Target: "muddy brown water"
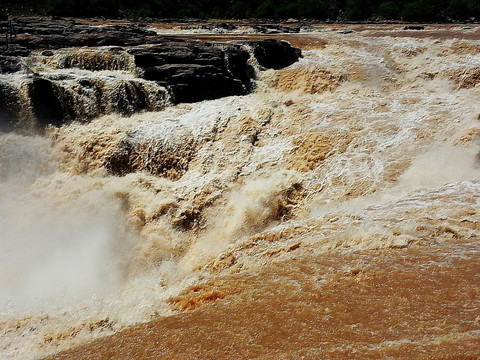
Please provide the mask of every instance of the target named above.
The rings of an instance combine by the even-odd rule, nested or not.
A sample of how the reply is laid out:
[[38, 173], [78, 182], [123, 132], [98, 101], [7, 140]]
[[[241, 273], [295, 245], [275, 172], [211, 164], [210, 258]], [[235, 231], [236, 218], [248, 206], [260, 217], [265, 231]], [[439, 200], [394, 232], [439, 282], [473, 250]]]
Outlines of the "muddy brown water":
[[[36, 156], [49, 150], [61, 170], [41, 171], [31, 188], [27, 186], [19, 196], [6, 197], [13, 186], [9, 183], [0, 188], [0, 209], [11, 216], [12, 225], [28, 223], [30, 228], [11, 226], [2, 235], [18, 231], [26, 239], [46, 221], [59, 226], [59, 237], [71, 240], [73, 232], [80, 247], [99, 243], [94, 235], [106, 233], [102, 241], [125, 246], [125, 271], [130, 277], [122, 294], [103, 303], [92, 301], [85, 306], [22, 312], [1, 318], [0, 357], [63, 359], [480, 359], [480, 252], [479, 239], [480, 174], [475, 162], [478, 157], [480, 125], [478, 54], [480, 28], [475, 25], [427, 25], [423, 31], [403, 30], [403, 24], [378, 25], [318, 24], [312, 33], [267, 35], [195, 33], [191, 25], [160, 24], [166, 35], [208, 41], [283, 39], [306, 51], [300, 63], [282, 71], [259, 70], [259, 90], [247, 96], [172, 107], [157, 113], [143, 113], [127, 118], [113, 114], [85, 124], [72, 124], [51, 130], [41, 142], [11, 134], [2, 138], [2, 154], [15, 171], [20, 164], [40, 163]], [[104, 158], [129, 133], [141, 141], [169, 141], [179, 154], [197, 144], [202, 145], [185, 176], [175, 182], [138, 172], [119, 178], [103, 171]], [[112, 253], [86, 252], [81, 261], [87, 274], [96, 264], [102, 272]], [[192, 230], [170, 226], [197, 212], [198, 226]], [[92, 233], [89, 218], [74, 228], [86, 208], [98, 219], [98, 231]], [[66, 71], [52, 59], [38, 68], [55, 76]], [[139, 233], [137, 246], [128, 253], [131, 227]], [[85, 283], [95, 283], [102, 273], [93, 271]], [[21, 265], [18, 269], [26, 267], [25, 252], [21, 252]], [[52, 274], [68, 272], [60, 266]], [[79, 280], [67, 278], [69, 284], [79, 284]], [[156, 161], [145, 152], [145, 161]], [[46, 232], [47, 245], [53, 237]], [[73, 203], [79, 212], [69, 211]]]
[[453, 244], [449, 246], [405, 249], [386, 252], [368, 252], [336, 253], [315, 257], [301, 250], [298, 257], [272, 263], [255, 274], [234, 274], [188, 290], [171, 302], [186, 309], [198, 306], [196, 310], [134, 326], [116, 334], [47, 358], [48, 360], [73, 359], [344, 359], [396, 358], [403, 359], [478, 359], [480, 355], [479, 333], [480, 329], [480, 247], [476, 244]]

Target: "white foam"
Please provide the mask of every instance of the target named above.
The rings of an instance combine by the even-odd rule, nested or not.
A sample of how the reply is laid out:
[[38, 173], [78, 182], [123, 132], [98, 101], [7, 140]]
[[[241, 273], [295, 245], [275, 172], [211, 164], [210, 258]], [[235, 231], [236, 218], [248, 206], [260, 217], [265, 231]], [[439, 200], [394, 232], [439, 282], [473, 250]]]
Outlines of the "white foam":
[[[288, 70], [318, 65], [334, 74], [346, 74], [337, 89], [316, 94], [278, 92], [268, 86], [277, 73], [271, 69], [260, 75], [257, 92], [248, 95], [174, 106], [161, 111], [135, 115], [131, 117], [105, 116], [86, 124], [72, 124], [51, 132], [52, 139], [0, 135], [0, 235], [6, 250], [0, 254], [1, 295], [17, 310], [6, 309], [1, 357], [23, 359], [43, 355], [119, 329], [133, 323], [173, 313], [165, 300], [212, 274], [198, 269], [257, 233], [304, 227], [304, 233], [296, 241], [310, 241], [315, 251], [328, 251], [333, 248], [370, 249], [407, 246], [412, 241], [428, 241], [418, 238], [417, 225], [435, 226], [438, 219], [464, 219], [474, 221], [475, 214], [457, 215], [468, 206], [478, 206], [478, 182], [480, 171], [474, 163], [478, 148], [478, 89], [457, 89], [449, 75], [441, 72], [473, 65], [479, 60], [475, 55], [450, 55], [450, 43], [425, 39], [366, 38], [360, 33], [352, 33], [347, 40], [336, 32], [323, 31], [317, 35], [328, 40], [325, 49], [304, 52], [305, 58]], [[120, 177], [108, 175], [101, 162], [127, 135], [132, 142], [160, 144], [176, 149], [195, 141], [193, 157], [182, 177], [174, 181], [139, 172]], [[313, 139], [331, 139], [334, 149], [305, 172], [285, 169], [299, 142], [313, 134]], [[283, 222], [273, 213], [293, 183], [301, 185], [306, 194], [291, 201], [293, 220]], [[200, 211], [197, 226], [191, 229], [176, 224], [187, 211]], [[91, 73], [80, 70], [63, 70], [58, 73], [74, 78]], [[57, 342], [45, 343], [44, 338], [63, 333], [68, 335]], [[107, 318], [110, 325], [90, 331], [89, 326]], [[458, 227], [467, 236], [478, 236], [478, 230]], [[110, 73], [98, 72], [97, 77], [114, 82]], [[98, 158], [90, 159], [89, 148], [98, 148]], [[437, 72], [433, 80], [421, 74], [431, 71]], [[244, 264], [256, 264], [257, 256], [250, 257]], [[131, 79], [133, 75], [125, 71], [121, 79]], [[433, 224], [422, 218], [431, 215]], [[346, 140], [346, 146], [336, 146]]]

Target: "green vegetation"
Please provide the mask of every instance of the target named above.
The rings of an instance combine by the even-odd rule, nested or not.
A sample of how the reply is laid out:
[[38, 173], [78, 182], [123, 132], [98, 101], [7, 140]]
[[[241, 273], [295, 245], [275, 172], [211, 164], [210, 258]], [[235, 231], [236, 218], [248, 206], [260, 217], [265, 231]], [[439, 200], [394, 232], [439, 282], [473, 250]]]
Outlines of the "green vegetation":
[[473, 18], [480, 19], [480, 0], [306, 0], [302, 1], [268, 0], [263, 1], [257, 0], [228, 1], [212, 0], [3, 0], [0, 8], [9, 13], [67, 16], [96, 16], [115, 17], [124, 16], [162, 18], [256, 18], [281, 19], [296, 18], [322, 20], [358, 21], [371, 20], [400, 20], [416, 22], [445, 21], [457, 20], [462, 21]]

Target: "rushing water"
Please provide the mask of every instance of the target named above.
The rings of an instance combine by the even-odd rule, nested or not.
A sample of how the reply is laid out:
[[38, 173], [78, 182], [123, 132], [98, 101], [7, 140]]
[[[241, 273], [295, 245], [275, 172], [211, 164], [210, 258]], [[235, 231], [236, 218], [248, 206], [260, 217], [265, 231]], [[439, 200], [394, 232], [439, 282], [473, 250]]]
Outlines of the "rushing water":
[[[131, 325], [199, 307], [205, 302], [225, 297], [244, 309], [242, 317], [256, 319], [264, 311], [278, 317], [279, 325], [290, 318], [277, 301], [292, 287], [296, 289], [291, 300], [297, 315], [306, 309], [313, 314], [295, 317], [295, 323], [308, 323], [318, 306], [322, 315], [334, 317], [345, 309], [309, 298], [318, 289], [319, 296], [343, 296], [328, 290], [335, 273], [366, 273], [378, 265], [365, 282], [350, 283], [342, 293], [367, 291], [379, 278], [385, 283], [427, 284], [431, 266], [448, 266], [453, 259], [478, 259], [480, 184], [480, 108], [478, 79], [480, 40], [404, 37], [380, 35], [372, 30], [345, 35], [328, 28], [320, 32], [292, 35], [287, 40], [304, 47], [304, 59], [284, 70], [258, 70], [257, 91], [246, 96], [170, 106], [164, 91], [145, 83], [154, 94], [149, 111], [125, 117], [111, 111], [92, 120], [47, 129], [44, 135], [0, 134], [0, 358], [5, 359], [34, 359], [116, 332]], [[473, 294], [477, 290], [477, 305], [469, 298], [450, 302], [452, 309], [468, 309], [450, 328], [440, 324], [449, 313], [442, 313], [442, 296], [453, 290], [436, 282], [432, 289], [440, 295], [430, 312], [442, 331], [419, 335], [411, 328], [412, 340], [401, 331], [386, 344], [393, 353], [409, 342], [422, 350], [422, 342], [444, 346], [454, 340], [471, 347], [479, 337], [478, 289], [469, 262], [458, 260], [458, 275]], [[85, 76], [89, 53], [74, 58], [64, 51], [37, 70], [63, 75], [66, 83], [79, 74]], [[87, 72], [107, 87], [115, 81], [109, 71], [120, 71], [124, 79], [129, 79], [129, 59], [111, 58], [107, 72]], [[351, 351], [374, 351], [359, 336], [336, 340], [334, 327], [325, 343], [334, 355], [342, 342]], [[271, 344], [286, 353], [313, 357], [321, 348], [310, 349], [308, 340], [291, 339], [291, 347]], [[131, 147], [128, 156], [136, 171], [114, 177], [108, 165], [125, 155], [125, 144]], [[363, 331], [377, 334], [411, 320], [412, 313], [402, 307], [395, 324], [377, 323]], [[394, 304], [395, 293], [382, 292], [378, 295]], [[184, 321], [210, 322], [215, 311], [206, 320], [186, 316]], [[445, 270], [437, 273], [446, 281], [453, 281]], [[256, 298], [264, 308], [256, 309], [249, 297]], [[57, 69], [68, 60], [74, 70]], [[254, 356], [244, 340], [230, 339], [245, 342], [245, 356]], [[86, 93], [79, 105], [80, 110], [89, 101]], [[368, 313], [370, 306], [365, 304], [356, 311]], [[231, 285], [230, 274], [236, 274], [236, 285]], [[281, 295], [271, 297], [280, 288], [286, 289]], [[352, 315], [361, 328], [363, 319]], [[101, 111], [94, 109], [88, 114], [100, 115]], [[465, 32], [478, 33], [477, 26]], [[22, 87], [22, 76], [15, 85]]]

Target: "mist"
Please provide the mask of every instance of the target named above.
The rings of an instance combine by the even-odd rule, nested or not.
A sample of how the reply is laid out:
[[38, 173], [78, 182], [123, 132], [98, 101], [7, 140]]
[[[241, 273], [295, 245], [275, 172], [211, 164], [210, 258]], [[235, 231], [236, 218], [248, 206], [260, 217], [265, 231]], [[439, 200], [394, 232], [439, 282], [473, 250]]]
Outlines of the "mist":
[[[63, 198], [46, 186], [45, 176], [55, 177], [57, 171], [54, 165], [55, 153], [48, 139], [13, 135], [1, 135], [0, 140], [0, 236], [0, 310], [5, 311], [29, 310], [38, 307], [48, 307], [52, 302], [56, 305], [75, 303], [89, 297], [100, 295], [112, 289], [121, 282], [122, 276], [118, 251], [118, 242], [124, 235], [122, 212], [117, 201], [100, 190], [92, 189], [86, 192]], [[66, 186], [61, 179], [64, 174], [57, 174], [56, 190]]]

